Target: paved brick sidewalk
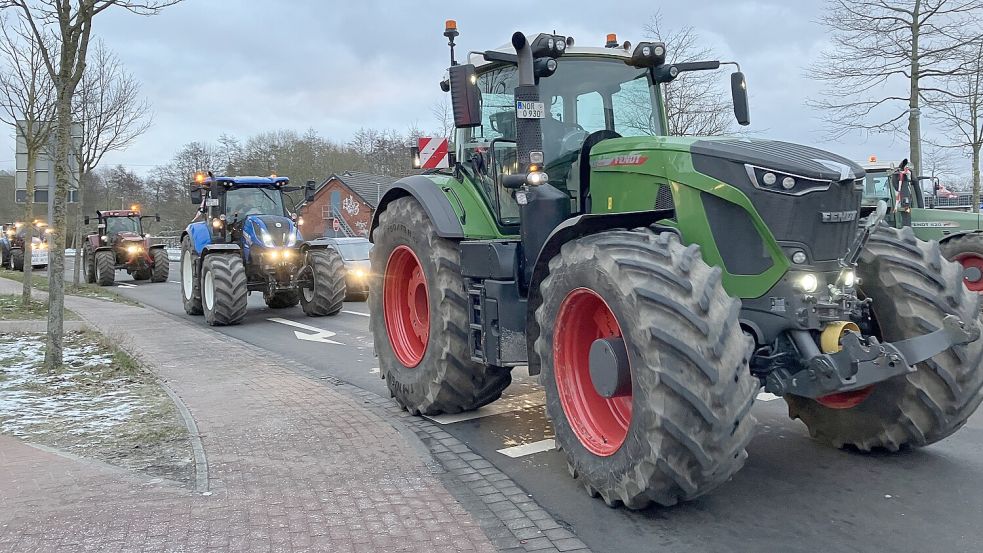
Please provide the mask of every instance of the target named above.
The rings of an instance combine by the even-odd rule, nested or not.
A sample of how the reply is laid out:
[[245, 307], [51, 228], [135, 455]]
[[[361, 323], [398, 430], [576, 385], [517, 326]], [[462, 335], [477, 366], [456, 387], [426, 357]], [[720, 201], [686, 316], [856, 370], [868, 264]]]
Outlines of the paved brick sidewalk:
[[416, 443], [354, 397], [300, 375], [260, 350], [208, 330], [141, 308], [81, 298], [67, 298], [68, 306], [104, 333], [119, 338], [127, 348], [147, 362], [186, 405], [197, 424], [208, 462], [208, 492], [201, 493], [162, 480], [153, 481], [115, 467], [62, 456], [0, 436], [0, 551], [203, 551], [289, 551], [293, 550], [356, 551], [495, 551], [473, 516], [446, 490]]

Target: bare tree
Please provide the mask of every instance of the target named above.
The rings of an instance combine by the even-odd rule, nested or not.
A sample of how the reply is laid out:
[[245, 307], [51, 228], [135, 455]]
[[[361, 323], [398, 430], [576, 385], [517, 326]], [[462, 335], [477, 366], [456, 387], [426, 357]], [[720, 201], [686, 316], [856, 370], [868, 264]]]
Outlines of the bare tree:
[[977, 23], [983, 3], [979, 0], [828, 0], [820, 21], [829, 31], [829, 46], [809, 70], [809, 75], [824, 84], [822, 95], [809, 103], [826, 112], [830, 136], [837, 138], [854, 131], [907, 135], [909, 140], [909, 158], [918, 172], [922, 170], [920, 107], [926, 93], [947, 94], [940, 85], [944, 79], [966, 71], [965, 61], [954, 55], [983, 36]]
[[453, 140], [453, 133], [455, 129], [453, 118], [453, 114], [450, 105], [449, 97], [445, 95], [431, 105], [431, 113], [438, 126], [439, 136]]
[[[64, 318], [64, 275], [67, 199], [70, 183], [70, 158], [73, 154], [71, 131], [73, 110], [72, 99], [85, 70], [93, 20], [98, 15], [110, 8], [124, 9], [136, 14], [154, 15], [164, 8], [178, 3], [182, 0], [78, 0], [74, 2], [66, 0], [0, 0], [0, 8], [11, 7], [19, 10], [36, 38], [47, 70], [54, 83], [56, 95], [55, 142], [55, 167], [56, 189], [52, 210], [49, 269], [49, 307], [44, 367], [51, 370], [61, 366], [63, 358]], [[58, 47], [47, 47], [43, 39], [52, 29]]]
[[929, 96], [928, 105], [933, 109], [929, 116], [939, 122], [944, 134], [950, 140], [946, 146], [969, 151], [972, 162], [971, 168], [972, 180], [972, 212], [979, 212], [981, 187], [980, 176], [980, 160], [983, 147], [983, 58], [983, 39], [971, 47], [966, 49], [963, 55], [966, 71], [949, 79], [949, 85], [945, 93], [936, 93]]
[[[123, 67], [117, 56], [109, 50], [101, 40], [96, 41], [74, 99], [74, 117], [80, 130], [81, 140], [75, 152], [80, 180], [97, 168], [106, 153], [125, 149], [151, 126], [152, 116], [150, 105], [140, 94], [140, 84]], [[82, 218], [77, 213], [75, 229], [76, 244], [73, 274], [73, 282], [77, 286], [80, 280], [80, 270], [82, 263]], [[80, 212], [85, 198], [80, 186], [78, 204]]]
[[16, 128], [18, 134], [25, 142], [27, 156], [25, 202], [23, 214], [23, 224], [27, 227], [24, 248], [24, 276], [22, 298], [24, 306], [30, 305], [32, 288], [31, 284], [33, 236], [36, 229], [34, 222], [34, 200], [37, 163], [39, 155], [48, 148], [55, 105], [54, 87], [44, 62], [40, 40], [46, 40], [50, 37], [35, 37], [23, 18], [17, 17], [17, 23], [12, 23], [5, 18], [0, 21], [0, 53], [5, 61], [0, 71], [0, 119]]
[[[702, 136], [726, 134], [732, 130], [732, 109], [728, 94], [721, 87], [719, 76], [711, 72], [687, 72], [664, 86], [665, 103], [668, 122], [668, 135], [693, 135]], [[644, 27], [646, 38], [666, 43], [667, 56], [666, 63], [670, 64], [714, 59], [715, 53], [703, 41], [691, 25], [674, 30], [667, 29], [662, 25], [663, 15], [657, 12]], [[646, 107], [638, 112], [646, 114], [629, 123], [633, 128], [644, 131], [651, 127], [648, 115], [651, 102], [647, 92], [640, 89], [639, 105]]]

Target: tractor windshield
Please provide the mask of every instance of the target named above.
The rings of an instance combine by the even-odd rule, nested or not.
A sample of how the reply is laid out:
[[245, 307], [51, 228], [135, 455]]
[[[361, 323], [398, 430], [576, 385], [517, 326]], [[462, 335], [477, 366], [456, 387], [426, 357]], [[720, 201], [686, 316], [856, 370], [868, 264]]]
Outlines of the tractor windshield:
[[282, 193], [279, 189], [255, 187], [243, 187], [227, 190], [224, 195], [225, 214], [228, 219], [232, 220], [236, 218], [241, 219], [249, 215], [272, 215], [285, 216], [286, 212], [284, 208]]
[[887, 172], [868, 172], [865, 178], [865, 183], [863, 197], [863, 205], [870, 206], [876, 205], [879, 200], [891, 201], [895, 194], [890, 184], [890, 174]]
[[[665, 135], [658, 88], [653, 86], [648, 69], [632, 67], [619, 58], [569, 55], [558, 59], [557, 68], [552, 76], [539, 80], [540, 96], [547, 108], [542, 123], [544, 158], [551, 183], [562, 188], [571, 164], [576, 159], [587, 136], [595, 131], [610, 130], [625, 136]], [[457, 141], [461, 149], [459, 158], [469, 164], [478, 153], [486, 163], [491, 156], [486, 155], [494, 140], [494, 159], [496, 167], [480, 167], [475, 173], [492, 175], [494, 171], [507, 173], [510, 166], [515, 164], [516, 123], [514, 94], [517, 83], [517, 67], [509, 65], [499, 65], [481, 72], [476, 80], [481, 96], [482, 127], [458, 129]], [[484, 190], [495, 206], [503, 223], [515, 222], [518, 216], [518, 209], [507, 192], [501, 189], [496, 191], [490, 179], [479, 179]]]
[[120, 233], [128, 233], [141, 234], [141, 227], [139, 217], [108, 217], [106, 220], [106, 235], [114, 235]]

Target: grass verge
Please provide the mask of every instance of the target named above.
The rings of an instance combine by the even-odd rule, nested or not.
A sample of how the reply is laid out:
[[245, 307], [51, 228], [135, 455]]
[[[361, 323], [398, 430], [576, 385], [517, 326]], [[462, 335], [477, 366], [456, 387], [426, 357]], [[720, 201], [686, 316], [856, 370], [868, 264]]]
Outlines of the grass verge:
[[[139, 305], [139, 303], [114, 292], [107, 288], [96, 285], [85, 283], [75, 286], [73, 283], [65, 282], [65, 294], [68, 295], [101, 299], [134, 306]], [[0, 278], [5, 278], [23, 283], [24, 277], [24, 273], [3, 268], [0, 268]], [[46, 276], [39, 276], [32, 274], [32, 286], [36, 289], [47, 292], [48, 290], [48, 280]]]
[[187, 430], [175, 406], [154, 375], [100, 333], [90, 332], [67, 332], [64, 353], [64, 366], [56, 371], [44, 371], [44, 335], [0, 335], [0, 432], [82, 456], [96, 459], [150, 475], [190, 484], [194, 479], [193, 455]]
[[[33, 299], [28, 307], [23, 306], [21, 295], [0, 295], [0, 321], [33, 320], [47, 320], [48, 304]], [[65, 309], [64, 320], [80, 320], [79, 316], [70, 310]]]

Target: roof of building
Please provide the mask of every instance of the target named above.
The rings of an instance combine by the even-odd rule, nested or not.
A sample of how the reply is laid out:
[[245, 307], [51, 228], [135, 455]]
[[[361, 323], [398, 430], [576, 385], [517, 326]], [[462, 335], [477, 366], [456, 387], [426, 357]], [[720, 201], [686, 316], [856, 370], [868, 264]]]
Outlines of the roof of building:
[[389, 176], [379, 175], [355, 171], [347, 171], [331, 175], [322, 186], [333, 179], [339, 180], [359, 196], [363, 200], [374, 209], [378, 204], [380, 197], [398, 178]]

